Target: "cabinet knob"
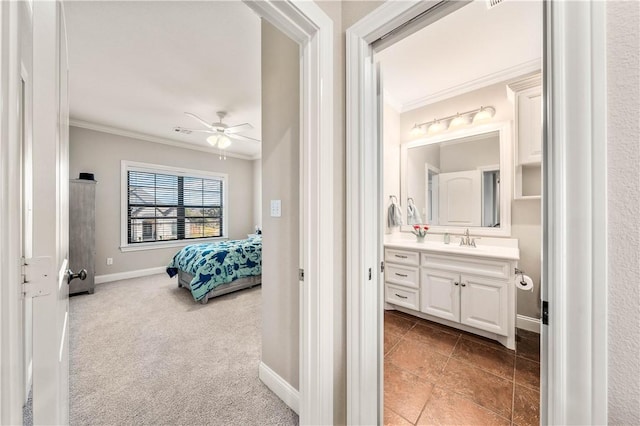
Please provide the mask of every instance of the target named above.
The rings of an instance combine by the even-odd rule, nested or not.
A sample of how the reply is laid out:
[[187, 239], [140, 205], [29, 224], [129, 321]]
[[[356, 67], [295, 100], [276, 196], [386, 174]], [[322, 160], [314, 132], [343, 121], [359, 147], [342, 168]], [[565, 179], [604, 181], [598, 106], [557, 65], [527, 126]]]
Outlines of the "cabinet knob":
[[454, 282], [454, 285], [457, 286], [459, 285], [459, 282]]
[[467, 286], [466, 285], [466, 283], [462, 282], [461, 285], [463, 287]]

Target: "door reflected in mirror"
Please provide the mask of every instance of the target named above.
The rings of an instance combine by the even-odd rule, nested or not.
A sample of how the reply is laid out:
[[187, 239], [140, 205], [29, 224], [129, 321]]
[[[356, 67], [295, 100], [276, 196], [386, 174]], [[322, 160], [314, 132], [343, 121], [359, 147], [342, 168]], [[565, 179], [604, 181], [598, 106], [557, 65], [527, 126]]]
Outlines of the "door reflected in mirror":
[[402, 163], [403, 197], [408, 207], [406, 213], [407, 225], [425, 222], [435, 227], [436, 233], [439, 228], [455, 231], [457, 227], [464, 228], [472, 227], [499, 230], [503, 227], [504, 209], [509, 206], [501, 199], [507, 195], [501, 179], [505, 177], [501, 144], [501, 138], [506, 136], [505, 130], [493, 125], [492, 130], [469, 132], [463, 135], [425, 139], [404, 144]]

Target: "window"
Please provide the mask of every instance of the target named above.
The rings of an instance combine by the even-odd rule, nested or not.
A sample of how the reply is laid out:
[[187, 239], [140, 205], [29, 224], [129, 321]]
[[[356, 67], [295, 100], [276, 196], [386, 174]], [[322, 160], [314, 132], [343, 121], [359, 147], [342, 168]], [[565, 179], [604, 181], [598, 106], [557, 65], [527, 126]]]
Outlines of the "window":
[[171, 242], [177, 243], [181, 240], [187, 240], [225, 237], [225, 197], [226, 175], [216, 174], [198, 171], [188, 171], [160, 166], [143, 165], [138, 163], [123, 162], [123, 180], [125, 184], [123, 190], [123, 218], [126, 229], [123, 229], [123, 248], [139, 245], [141, 247], [164, 245]]

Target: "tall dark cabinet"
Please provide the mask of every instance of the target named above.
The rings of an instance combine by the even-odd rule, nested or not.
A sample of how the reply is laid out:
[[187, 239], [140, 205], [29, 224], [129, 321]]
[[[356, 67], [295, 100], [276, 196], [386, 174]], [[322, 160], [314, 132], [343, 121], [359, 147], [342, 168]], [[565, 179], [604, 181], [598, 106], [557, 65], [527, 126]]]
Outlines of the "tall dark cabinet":
[[93, 294], [95, 286], [95, 209], [96, 180], [71, 179], [69, 189], [69, 268], [75, 273], [86, 268], [87, 276], [85, 280], [76, 279], [71, 282], [69, 288], [69, 294], [85, 292]]

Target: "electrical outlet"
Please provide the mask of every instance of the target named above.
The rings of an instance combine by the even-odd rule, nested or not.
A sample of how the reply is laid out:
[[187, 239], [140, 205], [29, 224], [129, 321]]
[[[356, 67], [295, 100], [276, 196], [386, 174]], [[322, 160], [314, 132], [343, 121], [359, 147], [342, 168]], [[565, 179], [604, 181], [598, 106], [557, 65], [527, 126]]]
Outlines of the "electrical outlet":
[[113, 258], [110, 258], [110, 257], [106, 259], [106, 264], [109, 266], [113, 265]]

